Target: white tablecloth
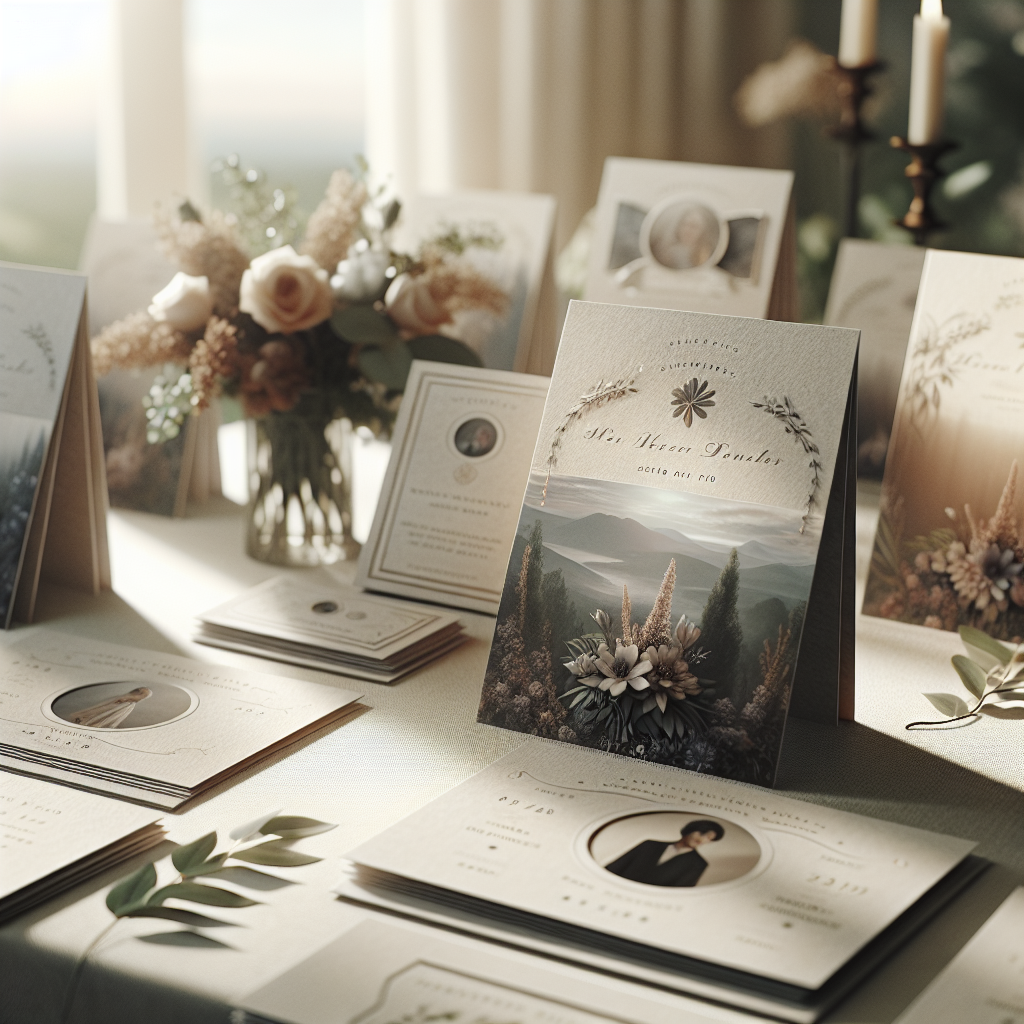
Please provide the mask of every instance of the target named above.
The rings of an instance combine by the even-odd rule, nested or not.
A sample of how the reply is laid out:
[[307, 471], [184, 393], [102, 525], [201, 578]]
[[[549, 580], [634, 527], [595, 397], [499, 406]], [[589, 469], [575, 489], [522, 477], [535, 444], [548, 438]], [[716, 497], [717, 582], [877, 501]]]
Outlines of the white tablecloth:
[[[87, 637], [301, 677], [365, 691], [366, 712], [342, 726], [326, 730], [203, 797], [184, 814], [167, 816], [171, 841], [187, 842], [214, 828], [222, 832], [274, 808], [340, 823], [334, 831], [303, 841], [303, 848], [325, 860], [291, 873], [301, 884], [257, 894], [263, 905], [218, 914], [239, 924], [217, 935], [232, 948], [203, 948], [165, 922], [123, 920], [86, 961], [70, 1022], [226, 1022], [231, 1003], [303, 958], [364, 916], [331, 896], [343, 852], [453, 786], [521, 742], [523, 737], [475, 724], [475, 713], [493, 620], [470, 612], [461, 615], [472, 640], [454, 653], [394, 687], [360, 683], [194, 645], [189, 640], [194, 616], [278, 571], [244, 557], [242, 512], [226, 501], [183, 521], [115, 511], [109, 519], [115, 591], [96, 598], [51, 588], [41, 599], [40, 625]], [[929, 714], [920, 691], [959, 688], [948, 658], [960, 648], [957, 636], [863, 618], [858, 625], [858, 721], [831, 729], [791, 720], [779, 772], [779, 788], [810, 801], [974, 839], [996, 865], [828, 1019], [839, 1022], [891, 1022], [1017, 883], [1024, 881], [1024, 723], [987, 720], [960, 730], [906, 734], [903, 723]], [[103, 901], [109, 886], [146, 858], [85, 885], [0, 929], [0, 1022], [43, 1024], [59, 1021], [64, 990], [76, 960], [111, 920]], [[861, 505], [859, 555], [865, 561], [876, 514], [870, 498]], [[6, 644], [24, 635], [24, 627], [0, 638]]]

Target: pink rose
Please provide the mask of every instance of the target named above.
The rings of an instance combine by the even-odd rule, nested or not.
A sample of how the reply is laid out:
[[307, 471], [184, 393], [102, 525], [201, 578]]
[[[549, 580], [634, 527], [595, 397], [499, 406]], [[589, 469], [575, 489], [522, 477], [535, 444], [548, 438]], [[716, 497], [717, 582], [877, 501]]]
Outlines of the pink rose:
[[315, 326], [328, 318], [333, 310], [333, 299], [326, 272], [308, 255], [299, 256], [289, 244], [268, 252], [252, 260], [241, 281], [239, 307], [269, 332], [288, 334]]

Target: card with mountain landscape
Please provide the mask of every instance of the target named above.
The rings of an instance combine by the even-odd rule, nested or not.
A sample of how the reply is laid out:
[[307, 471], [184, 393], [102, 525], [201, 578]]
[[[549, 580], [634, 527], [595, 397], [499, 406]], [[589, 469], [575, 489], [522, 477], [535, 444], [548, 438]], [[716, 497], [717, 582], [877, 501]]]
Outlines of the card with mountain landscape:
[[665, 310], [573, 302], [567, 317], [502, 595], [479, 711], [480, 722], [763, 786], [773, 782], [788, 712], [827, 722], [852, 715], [853, 516], [857, 331]]

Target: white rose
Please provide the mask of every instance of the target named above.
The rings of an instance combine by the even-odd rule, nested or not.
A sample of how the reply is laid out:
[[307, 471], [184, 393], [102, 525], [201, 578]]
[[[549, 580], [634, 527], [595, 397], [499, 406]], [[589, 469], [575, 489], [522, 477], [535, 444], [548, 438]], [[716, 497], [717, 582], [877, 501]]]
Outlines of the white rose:
[[439, 326], [451, 322], [451, 317], [447, 310], [436, 301], [430, 289], [429, 275], [414, 276], [403, 274], [394, 279], [385, 296], [385, 303], [390, 316], [400, 329], [417, 334], [436, 333]]
[[333, 309], [333, 299], [326, 272], [308, 255], [299, 256], [289, 244], [268, 252], [252, 260], [241, 281], [239, 307], [269, 332], [288, 334], [314, 326], [329, 318]]
[[155, 321], [165, 322], [176, 330], [191, 331], [204, 325], [212, 314], [213, 304], [208, 278], [204, 276], [191, 276], [178, 271], [166, 287], [153, 296], [148, 312]]
[[370, 248], [366, 240], [362, 239], [349, 247], [346, 258], [338, 263], [336, 274], [332, 277], [330, 282], [334, 295], [340, 299], [352, 302], [365, 302], [378, 298], [383, 290], [386, 282], [390, 259], [388, 253]]

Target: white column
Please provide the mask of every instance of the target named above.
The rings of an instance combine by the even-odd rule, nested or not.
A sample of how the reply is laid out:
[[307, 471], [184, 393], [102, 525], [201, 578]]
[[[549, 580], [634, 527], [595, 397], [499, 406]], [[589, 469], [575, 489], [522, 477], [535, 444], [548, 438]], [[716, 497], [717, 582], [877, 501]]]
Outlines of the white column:
[[155, 203], [185, 196], [200, 178], [191, 171], [191, 141], [187, 118], [183, 34], [183, 0], [107, 0], [108, 52], [99, 100], [97, 154], [98, 210], [101, 217], [114, 220], [151, 215]]

